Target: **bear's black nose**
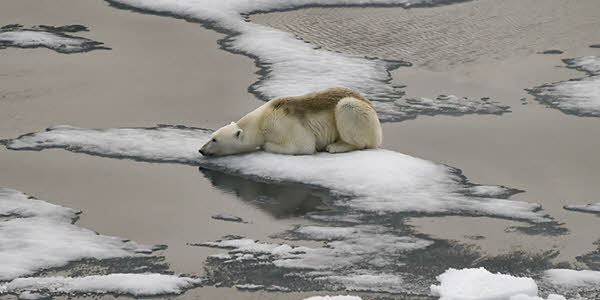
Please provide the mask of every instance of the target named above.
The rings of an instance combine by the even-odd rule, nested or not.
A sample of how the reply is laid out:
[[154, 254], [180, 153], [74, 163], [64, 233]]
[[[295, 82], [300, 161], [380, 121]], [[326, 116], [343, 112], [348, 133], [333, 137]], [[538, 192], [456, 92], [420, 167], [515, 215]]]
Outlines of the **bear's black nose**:
[[208, 157], [212, 156], [212, 154], [208, 152], [206, 152], [202, 149], [200, 149], [199, 152], [200, 153], [204, 156]]

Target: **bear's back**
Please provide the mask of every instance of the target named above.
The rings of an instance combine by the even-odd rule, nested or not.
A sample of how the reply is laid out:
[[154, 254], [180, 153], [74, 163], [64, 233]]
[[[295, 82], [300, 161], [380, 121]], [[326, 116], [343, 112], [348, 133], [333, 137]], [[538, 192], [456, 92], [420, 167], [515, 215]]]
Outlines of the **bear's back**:
[[372, 107], [372, 104], [365, 98], [355, 91], [345, 88], [328, 88], [328, 89], [297, 96], [280, 97], [269, 101], [269, 103], [274, 111], [282, 112], [286, 115], [294, 116], [302, 119], [306, 117], [307, 114], [329, 111], [333, 113], [336, 106], [339, 101], [344, 98], [349, 97], [355, 98], [365, 102], [367, 104]]

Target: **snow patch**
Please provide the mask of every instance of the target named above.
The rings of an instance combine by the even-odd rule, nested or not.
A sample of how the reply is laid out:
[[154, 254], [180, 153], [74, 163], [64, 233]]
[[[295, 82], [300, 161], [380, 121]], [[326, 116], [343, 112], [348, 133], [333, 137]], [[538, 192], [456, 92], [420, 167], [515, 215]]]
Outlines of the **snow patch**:
[[[203, 243], [195, 245], [230, 249], [228, 255], [210, 256], [216, 259], [226, 259], [226, 263], [234, 259], [239, 258], [255, 260], [263, 264], [271, 264], [280, 268], [327, 271], [347, 269], [360, 263], [364, 266], [381, 267], [392, 264], [394, 258], [403, 253], [425, 248], [433, 243], [430, 241], [408, 236], [398, 236], [385, 232], [383, 227], [380, 233], [374, 232], [376, 226], [363, 226], [368, 228], [358, 228], [354, 235], [344, 235], [345, 239], [328, 242], [322, 247], [317, 248], [305, 247], [295, 247], [285, 244], [276, 244], [260, 242], [245, 238], [235, 238]], [[329, 277], [320, 279], [331, 279], [337, 281], [353, 282], [357, 290], [362, 290], [359, 285], [368, 286], [368, 280], [383, 279], [391, 279], [391, 276], [378, 277], [371, 274], [358, 274], [362, 276], [344, 277]], [[400, 278], [393, 278], [394, 282], [399, 282]]]
[[247, 290], [251, 291], [258, 290], [264, 288], [264, 286], [263, 285], [249, 284], [239, 284], [234, 286], [237, 287], [235, 288], [242, 290]]
[[597, 203], [594, 203], [582, 205], [569, 205], [565, 206], [565, 209], [570, 210], [595, 213], [600, 213], [600, 202]]
[[[66, 34], [62, 31], [74, 32], [68, 29], [74, 26], [57, 27], [45, 26], [36, 27], [31, 29], [24, 29], [18, 25], [11, 25], [0, 28], [0, 48], [5, 47], [34, 48], [43, 47], [62, 53], [70, 53], [83, 52], [98, 49], [110, 49], [100, 45], [104, 44], [86, 38], [78, 37]], [[82, 25], [82, 30], [87, 30]]]
[[600, 117], [600, 57], [596, 56], [588, 56], [572, 59], [567, 59], [563, 60], [567, 67], [588, 73], [588, 77], [544, 85], [528, 90], [538, 101], [560, 110], [568, 114], [572, 114], [580, 116], [585, 116]]
[[317, 226], [302, 226], [295, 230], [296, 233], [301, 234], [307, 236], [312, 240], [329, 240], [340, 239], [348, 237], [354, 234], [358, 233], [358, 229], [354, 227], [339, 227]]
[[50, 298], [38, 293], [28, 292], [30, 291], [26, 291], [19, 294], [18, 297], [19, 300], [31, 300], [46, 299]]
[[551, 284], [569, 288], [588, 287], [600, 287], [600, 271], [583, 270], [559, 269], [553, 269], [547, 270], [544, 274], [544, 280]]
[[458, 270], [452, 268], [447, 270], [437, 278], [441, 285], [431, 285], [431, 291], [434, 296], [440, 297], [440, 300], [516, 300], [510, 297], [521, 294], [529, 297], [533, 297], [537, 296], [537, 285], [534, 280], [530, 278], [516, 277], [510, 275], [500, 274], [494, 274], [488, 271], [484, 268], [468, 269], [462, 269]]
[[403, 281], [401, 276], [390, 274], [352, 274], [354, 275], [342, 276], [329, 276], [316, 278], [319, 280], [325, 280], [336, 283], [339, 283], [343, 285], [347, 291], [356, 291], [379, 292], [398, 293], [409, 292], [402, 287]]
[[362, 298], [355, 296], [351, 296], [347, 295], [345, 296], [342, 295], [338, 296], [315, 296], [303, 299], [304, 300], [362, 300]]
[[511, 300], [566, 300], [565, 296], [554, 294], [549, 294], [547, 298], [545, 299], [542, 298], [537, 296], [531, 296], [524, 294], [517, 294], [519, 295], [512, 296], [508, 299]]
[[201, 283], [201, 279], [160, 274], [147, 273], [145, 274], [120, 274], [98, 275], [82, 277], [40, 277], [18, 278], [7, 283], [2, 286], [6, 293], [25, 293], [38, 292], [54, 294], [76, 294], [83, 293], [104, 294], [108, 293], [117, 294], [127, 294], [135, 296], [146, 296], [166, 294], [178, 294]]
[[[344, 289], [350, 291], [360, 291], [402, 293], [407, 292], [401, 276], [386, 272], [382, 269], [398, 265], [398, 260], [411, 251], [423, 249], [429, 246], [434, 242], [414, 237], [396, 235], [392, 229], [376, 225], [365, 225], [352, 227], [301, 226], [287, 233], [294, 236], [299, 236], [307, 240], [329, 240], [320, 247], [310, 247], [261, 242], [245, 238], [234, 237], [214, 242], [208, 242], [194, 245], [229, 249], [227, 254], [215, 255], [210, 258], [222, 260], [218, 263], [222, 266], [246, 260], [245, 268], [266, 267], [271, 270], [275, 267], [290, 276], [298, 276], [307, 281], [324, 284], [331, 289]], [[236, 269], [241, 265], [236, 265], [232, 268]]]
[[[472, 99], [465, 97], [460, 97], [453, 95], [441, 95], [434, 99], [424, 98], [415, 98], [407, 99], [404, 104], [398, 101], [393, 103], [398, 106], [402, 112], [406, 113], [408, 116], [412, 115], [416, 116], [421, 114], [428, 115], [436, 115], [440, 114], [453, 115], [476, 114], [495, 114], [499, 115], [510, 111], [510, 107], [501, 104], [497, 102], [492, 101], [488, 98]], [[386, 103], [384, 104], [388, 105], [391, 103]]]

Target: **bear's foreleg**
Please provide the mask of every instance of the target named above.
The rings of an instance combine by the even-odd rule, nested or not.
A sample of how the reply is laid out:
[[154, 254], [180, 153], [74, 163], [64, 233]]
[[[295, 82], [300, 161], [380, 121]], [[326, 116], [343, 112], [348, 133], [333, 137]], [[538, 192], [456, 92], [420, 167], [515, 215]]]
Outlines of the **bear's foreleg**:
[[273, 153], [286, 154], [307, 155], [316, 153], [314, 144], [312, 145], [307, 145], [285, 144], [279, 144], [268, 142], [266, 142], [263, 147], [264, 150]]
[[337, 141], [337, 142], [330, 144], [326, 146], [326, 151], [330, 153], [340, 153], [352, 151], [356, 150], [359, 148], [357, 146], [349, 144], [343, 141]]

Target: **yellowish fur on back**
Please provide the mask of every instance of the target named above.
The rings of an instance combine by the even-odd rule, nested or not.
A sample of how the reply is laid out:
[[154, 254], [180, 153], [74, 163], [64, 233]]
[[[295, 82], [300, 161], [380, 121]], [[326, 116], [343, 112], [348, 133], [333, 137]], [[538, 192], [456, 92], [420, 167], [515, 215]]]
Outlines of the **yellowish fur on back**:
[[272, 100], [267, 104], [273, 107], [274, 111], [281, 110], [285, 115], [289, 115], [303, 119], [307, 114], [325, 111], [333, 112], [338, 102], [343, 98], [350, 97], [363, 101], [372, 107], [373, 107], [369, 100], [368, 100], [355, 91], [345, 88], [341, 88], [332, 88], [297, 96], [280, 97]]

